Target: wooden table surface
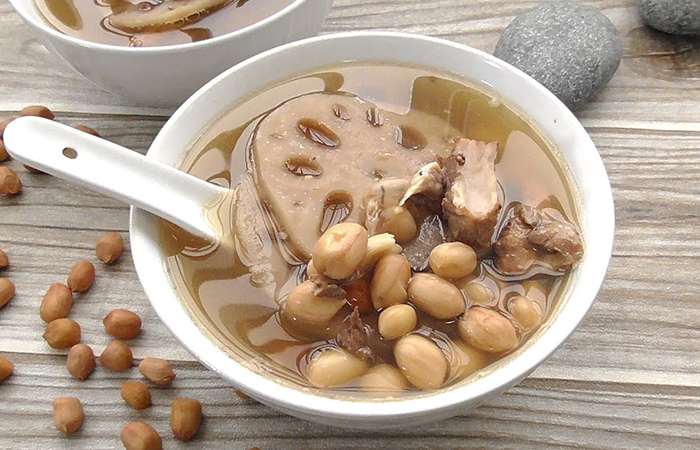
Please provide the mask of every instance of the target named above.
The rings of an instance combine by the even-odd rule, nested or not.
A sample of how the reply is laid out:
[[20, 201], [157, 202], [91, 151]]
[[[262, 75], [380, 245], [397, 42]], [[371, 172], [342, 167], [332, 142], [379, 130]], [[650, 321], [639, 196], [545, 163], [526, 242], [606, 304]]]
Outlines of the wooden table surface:
[[[143, 417], [165, 436], [165, 448], [246, 449], [255, 445], [263, 450], [340, 449], [545, 449], [564, 448], [621, 449], [696, 449], [700, 447], [700, 178], [700, 43], [656, 34], [641, 26], [633, 0], [585, 1], [603, 11], [618, 27], [625, 43], [625, 59], [609, 86], [591, 103], [577, 113], [598, 147], [607, 168], [614, 191], [617, 220], [616, 244], [607, 279], [592, 310], [569, 340], [529, 378], [505, 394], [470, 413], [431, 425], [403, 431], [365, 432], [329, 428], [288, 417], [255, 402], [240, 400], [224, 381], [198, 364], [171, 336], [152, 311], [138, 281], [128, 248], [117, 266], [97, 265], [97, 283], [86, 295], [78, 295], [71, 314], [83, 327], [83, 340], [99, 353], [108, 341], [100, 321], [109, 310], [120, 307], [132, 309], [144, 319], [144, 333], [132, 343], [136, 357], [157, 356], [173, 360], [178, 376], [173, 389], [154, 389], [154, 405], [143, 413], [130, 410], [118, 395], [122, 381], [139, 377], [135, 368], [123, 375], [98, 368], [86, 383], [71, 379], [65, 368], [65, 352], [51, 350], [42, 339], [44, 326], [37, 309], [49, 284], [64, 281], [70, 266], [79, 259], [94, 259], [94, 243], [104, 232], [115, 230], [127, 235], [128, 208], [123, 204], [48, 176], [29, 174], [17, 161], [4, 162], [18, 172], [25, 187], [19, 196], [0, 199], [0, 247], [9, 254], [12, 268], [2, 273], [17, 285], [17, 297], [0, 312], [0, 353], [15, 362], [15, 375], [0, 386], [0, 449], [118, 449], [121, 425]], [[61, 123], [89, 125], [113, 141], [144, 153], [170, 112], [140, 107], [94, 86], [65, 66], [36, 40], [5, 0], [0, 2], [0, 120], [16, 114], [24, 105], [39, 103], [52, 107]], [[501, 31], [516, 15], [534, 6], [539, 1], [473, 0], [336, 0], [323, 32], [365, 29], [400, 30], [438, 36], [492, 52]], [[197, 440], [187, 446], [172, 439], [168, 424], [170, 400], [183, 395], [202, 399], [206, 418]], [[51, 402], [56, 396], [78, 396], [84, 404], [86, 419], [80, 432], [65, 438], [54, 429]]]

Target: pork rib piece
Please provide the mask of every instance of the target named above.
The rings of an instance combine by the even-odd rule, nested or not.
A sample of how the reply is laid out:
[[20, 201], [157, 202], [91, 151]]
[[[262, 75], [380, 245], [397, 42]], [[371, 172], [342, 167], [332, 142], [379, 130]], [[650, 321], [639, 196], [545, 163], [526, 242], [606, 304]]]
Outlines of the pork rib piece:
[[520, 204], [514, 208], [513, 215], [503, 228], [495, 245], [496, 263], [498, 270], [506, 274], [519, 274], [525, 272], [535, 264], [557, 271], [570, 268], [573, 264], [581, 259], [583, 252], [583, 245], [579, 234], [575, 226], [567, 222], [552, 217], [535, 207]]
[[458, 139], [450, 155], [444, 162], [443, 178], [445, 185], [445, 195], [442, 202], [443, 213], [447, 221], [447, 229], [448, 239], [463, 242], [477, 250], [487, 248], [491, 245], [491, 241], [501, 207], [499, 196], [499, 186], [495, 171], [495, 161], [497, 149], [497, 142], [488, 143], [467, 139]]

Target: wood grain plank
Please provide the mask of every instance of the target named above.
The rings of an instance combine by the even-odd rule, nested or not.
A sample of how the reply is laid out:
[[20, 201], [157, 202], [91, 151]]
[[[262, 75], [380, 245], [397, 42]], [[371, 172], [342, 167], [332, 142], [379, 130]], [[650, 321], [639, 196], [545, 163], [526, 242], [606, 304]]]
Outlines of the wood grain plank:
[[[41, 338], [44, 326], [38, 316], [38, 306], [48, 285], [64, 280], [71, 265], [79, 259], [94, 259], [94, 243], [104, 231], [128, 232], [128, 209], [123, 204], [48, 176], [28, 174], [15, 160], [8, 163], [21, 175], [25, 188], [18, 198], [0, 198], [0, 247], [9, 253], [13, 265], [3, 274], [17, 283], [18, 296], [0, 312], [0, 353], [14, 360], [18, 374], [0, 386], [0, 449], [120, 448], [118, 432], [124, 422], [144, 417], [166, 436], [166, 448], [245, 449], [249, 447], [296, 449], [414, 448], [419, 449], [552, 449], [571, 448], [614, 449], [696, 449], [700, 418], [700, 311], [696, 305], [700, 282], [700, 188], [695, 181], [700, 170], [700, 109], [695, 95], [700, 89], [700, 47], [680, 48], [678, 41], [643, 30], [633, 0], [583, 1], [602, 10], [619, 27], [625, 46], [625, 58], [613, 81], [592, 102], [577, 113], [603, 156], [615, 194], [617, 222], [616, 241], [609, 273], [595, 305], [572, 337], [524, 383], [472, 413], [429, 426], [399, 431], [364, 432], [339, 430], [292, 419], [253, 402], [242, 402], [225, 382], [196, 363], [159, 321], [147, 301], [135, 274], [128, 243], [122, 260], [114, 266], [97, 265], [98, 279], [92, 290], [76, 298], [72, 314], [82, 325], [84, 340], [99, 352], [109, 341], [100, 322], [109, 310], [125, 306], [144, 318], [144, 334], [130, 343], [137, 357], [158, 356], [173, 360], [179, 375], [173, 390], [155, 389], [155, 406], [143, 413], [130, 412], [119, 397], [118, 386], [127, 379], [139, 377], [135, 369], [126, 374], [111, 374], [99, 368], [87, 383], [79, 383], [66, 375], [64, 353], [50, 349]], [[30, 103], [47, 103], [64, 123], [90, 125], [112, 141], [144, 153], [170, 112], [140, 106], [94, 87], [39, 44], [6, 1], [0, 1], [0, 121]], [[378, 29], [413, 32], [439, 36], [491, 52], [502, 30], [515, 16], [541, 1], [471, 0], [336, 0], [323, 32]], [[207, 417], [199, 440], [188, 446], [173, 441], [167, 427], [170, 401], [180, 394], [202, 399]], [[59, 437], [52, 425], [50, 400], [59, 395], [77, 395], [84, 401], [87, 418], [84, 430], [69, 438]], [[670, 53], [666, 57], [653, 54], [659, 48]]]
[[[253, 445], [265, 449], [356, 449], [360, 448], [461, 449], [550, 449], [573, 448], [606, 449], [659, 448], [660, 441], [674, 449], [695, 449], [700, 417], [694, 413], [700, 406], [700, 397], [696, 389], [679, 387], [608, 383], [582, 383], [565, 380], [528, 380], [504, 395], [470, 413], [435, 424], [403, 430], [387, 430], [371, 432], [344, 430], [304, 422], [284, 415], [253, 401], [243, 401], [234, 394], [232, 388], [195, 363], [177, 363], [174, 367], [178, 375], [172, 389], [153, 388], [153, 406], [142, 412], [131, 411], [119, 397], [119, 386], [125, 380], [140, 378], [135, 368], [125, 374], [114, 374], [98, 368], [86, 383], [71, 379], [62, 365], [63, 358], [23, 354], [14, 355], [18, 373], [0, 387], [0, 416], [13, 416], [13, 426], [0, 432], [0, 449], [36, 448], [67, 449], [73, 448], [110, 449], [115, 448], [121, 426], [131, 420], [147, 420], [164, 436], [166, 448], [245, 449]], [[170, 402], [177, 396], [188, 396], [199, 399], [204, 405], [205, 421], [199, 437], [187, 445], [172, 439], [168, 424]], [[53, 396], [79, 396], [83, 403], [86, 417], [83, 428], [70, 438], [63, 437], [53, 428], [51, 406]]]

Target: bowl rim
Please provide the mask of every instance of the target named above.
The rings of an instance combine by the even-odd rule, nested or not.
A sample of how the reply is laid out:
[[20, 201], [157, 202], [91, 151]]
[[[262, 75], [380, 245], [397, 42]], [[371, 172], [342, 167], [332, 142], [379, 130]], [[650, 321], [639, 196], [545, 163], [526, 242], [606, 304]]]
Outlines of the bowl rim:
[[114, 52], [125, 52], [145, 55], [175, 53], [181, 51], [198, 49], [241, 37], [255, 32], [287, 16], [299, 7], [306, 3], [315, 0], [296, 0], [277, 12], [243, 28], [197, 42], [169, 45], [145, 47], [131, 47], [99, 43], [67, 35], [57, 30], [42, 20], [30, 14], [26, 14], [24, 9], [15, 5], [21, 3], [34, 3], [34, 0], [8, 0], [15, 12], [19, 15], [28, 23], [53, 38], [74, 45], [97, 51]]
[[[191, 96], [167, 121], [149, 149], [147, 156], [154, 157], [165, 138], [192, 106], [201, 101], [210, 89], [245, 68], [277, 54], [303, 46], [313, 46], [321, 42], [351, 40], [360, 37], [370, 39], [398, 39], [410, 46], [410, 41], [421, 41], [426, 44], [451, 47], [455, 50], [483, 60], [486, 64], [504, 70], [528, 85], [536, 95], [554, 105], [561, 126], [569, 126], [581, 145], [586, 147], [586, 170], [605, 182], [595, 186], [587, 195], [592, 195], [598, 202], [596, 208], [606, 220], [602, 220], [596, 235], [596, 252], [592, 253], [590, 242], [586, 242], [588, 250], [576, 273], [585, 271], [587, 285], [577, 282], [576, 286], [586, 294], [585, 300], [574, 303], [567, 301], [575, 294], [573, 288], [567, 292], [566, 302], [550, 325], [535, 342], [502, 367], [470, 383], [450, 389], [442, 389], [418, 398], [394, 399], [384, 402], [331, 398], [288, 387], [276, 382], [268, 375], [254, 372], [224, 353], [212, 340], [205, 336], [187, 313], [190, 323], [201, 336], [185, 336], [169, 316], [173, 309], [164, 298], [163, 292], [157, 292], [149, 279], [144, 279], [148, 257], [145, 253], [148, 241], [138, 227], [147, 223], [149, 214], [131, 207], [130, 233], [134, 263], [148, 298], [161, 320], [186, 349], [202, 363], [258, 400], [297, 416], [312, 420], [343, 421], [347, 427], [358, 427], [352, 421], [397, 420], [413, 418], [420, 414], [437, 418], [456, 413], [462, 404], [479, 403], [504, 390], [523, 379], [552, 354], [571, 334], [591, 307], [604, 280], [612, 253], [615, 224], [612, 190], [605, 168], [596, 147], [583, 127], [570, 110], [549, 91], [536, 81], [515, 67], [485, 52], [448, 40], [409, 33], [380, 31], [354, 31], [319, 36], [287, 44], [267, 51], [245, 60], [216, 77]], [[179, 302], [174, 287], [170, 284], [171, 294]], [[254, 85], [251, 93], [265, 86]], [[571, 164], [568, 158], [560, 155], [567, 165]], [[579, 191], [576, 198], [585, 198], [584, 193]]]

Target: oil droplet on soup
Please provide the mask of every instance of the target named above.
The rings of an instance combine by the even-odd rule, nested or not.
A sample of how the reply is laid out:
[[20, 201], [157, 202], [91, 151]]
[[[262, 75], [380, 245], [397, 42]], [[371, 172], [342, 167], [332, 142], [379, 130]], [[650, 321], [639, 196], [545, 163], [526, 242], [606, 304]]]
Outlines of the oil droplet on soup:
[[91, 1], [79, 0], [35, 0], [45, 20], [58, 31], [67, 35], [95, 43], [136, 47], [145, 47], [181, 44], [209, 39], [244, 28], [262, 20], [280, 11], [295, 0], [95, 0]]
[[[366, 395], [373, 397], [417, 394], [397, 368], [393, 350], [396, 341], [385, 340], [378, 332], [379, 311], [364, 308], [360, 317], [375, 358], [372, 363], [359, 362], [339, 352], [338, 330], [349, 326], [352, 308], [346, 304], [322, 332], [312, 338], [289, 327], [279, 312], [290, 292], [307, 278], [309, 254], [299, 233], [312, 233], [312, 243], [329, 227], [344, 220], [355, 221], [363, 203], [352, 184], [373, 182], [387, 174], [409, 176], [424, 164], [448, 153], [456, 138], [463, 137], [499, 143], [495, 168], [503, 206], [496, 231], [501, 230], [514, 204], [523, 203], [540, 208], [551, 216], [577, 223], [573, 193], [553, 149], [541, 135], [503, 102], [469, 83], [419, 68], [384, 65], [352, 65], [318, 72], [277, 84], [234, 106], [206, 130], [185, 156], [182, 169], [200, 178], [224, 180], [237, 194], [217, 207], [213, 218], [222, 229], [231, 230], [220, 247], [203, 249], [184, 232], [165, 224], [160, 229], [163, 249], [172, 280], [195, 319], [234, 356], [251, 361], [256, 370], [266, 371], [287, 382], [310, 388], [308, 366], [325, 354], [322, 364], [346, 364], [358, 377], [329, 388], [336, 395]], [[475, 305], [495, 311], [516, 325], [519, 347], [538, 330], [520, 328], [508, 310], [513, 298], [528, 297], [545, 322], [566, 287], [569, 273], [539, 270], [521, 275], [502, 275], [494, 266], [493, 252], [483, 252], [473, 274], [452, 282], [461, 292], [468, 307]], [[419, 310], [414, 332], [436, 345], [447, 361], [447, 374], [442, 386], [460, 382], [512, 352], [487, 353], [463, 341], [458, 330], [459, 317], [448, 320], [435, 319]], [[445, 240], [445, 227], [435, 209], [427, 205], [419, 214], [417, 238], [402, 248], [414, 269], [425, 270], [430, 249]], [[292, 187], [271, 193], [261, 166]], [[297, 195], [298, 186], [310, 186], [311, 197], [321, 205], [309, 208], [310, 199]], [[382, 153], [383, 143], [401, 148], [405, 159]], [[363, 289], [350, 288], [353, 306], [372, 300], [354, 298], [370, 289], [367, 284]], [[356, 142], [381, 142], [371, 149], [355, 147]], [[367, 132], [358, 134], [353, 122], [362, 121]], [[285, 149], [290, 154], [265, 153], [265, 149]], [[289, 112], [290, 118], [272, 116], [275, 111]], [[313, 218], [304, 229], [304, 213]], [[309, 121], [312, 110], [321, 110]], [[286, 147], [284, 142], [303, 143]]]

